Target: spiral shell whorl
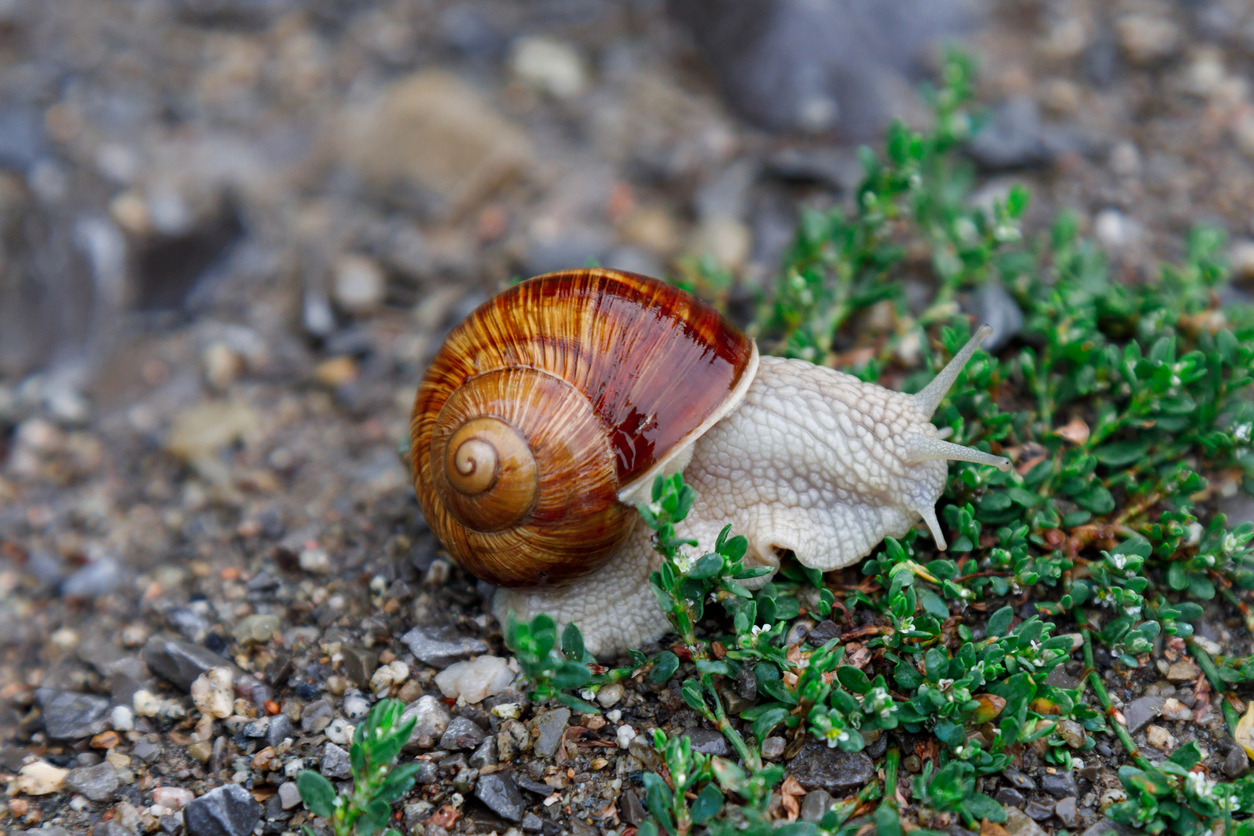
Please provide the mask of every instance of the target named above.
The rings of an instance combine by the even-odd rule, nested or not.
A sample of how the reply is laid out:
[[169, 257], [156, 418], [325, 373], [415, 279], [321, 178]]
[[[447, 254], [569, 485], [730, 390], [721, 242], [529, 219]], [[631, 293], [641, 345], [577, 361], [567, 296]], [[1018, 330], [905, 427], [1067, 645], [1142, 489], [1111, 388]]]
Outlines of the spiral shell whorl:
[[501, 586], [540, 586], [567, 580], [596, 568], [628, 532], [622, 521], [631, 510], [615, 502], [615, 459], [602, 427], [585, 395], [566, 382], [537, 368], [509, 368], [470, 377], [449, 396], [434, 423], [427, 460], [434, 495], [440, 499], [427, 511], [429, 524], [470, 572]]

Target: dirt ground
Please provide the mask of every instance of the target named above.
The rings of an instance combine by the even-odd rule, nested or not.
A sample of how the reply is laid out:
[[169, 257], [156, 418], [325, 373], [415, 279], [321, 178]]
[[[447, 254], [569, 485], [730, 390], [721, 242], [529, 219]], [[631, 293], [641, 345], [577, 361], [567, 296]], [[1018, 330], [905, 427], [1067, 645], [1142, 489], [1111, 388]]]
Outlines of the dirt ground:
[[[508, 653], [474, 580], [449, 563], [424, 525], [397, 450], [421, 373], [448, 328], [509, 279], [587, 263], [673, 276], [689, 256], [712, 255], [737, 276], [733, 314], [769, 285], [800, 208], [842, 204], [858, 179], [856, 142], [874, 138], [876, 117], [813, 134], [764, 130], [719, 94], [722, 75], [660, 2], [352, 0], [0, 0], [0, 786], [9, 786], [0, 829], [46, 833], [290, 833], [307, 821], [290, 782], [302, 767], [347, 775], [340, 746], [375, 694], [414, 703], [422, 721], [409, 753], [424, 760], [417, 790], [396, 809], [407, 832], [621, 832], [642, 819], [638, 774], [652, 755], [631, 733], [699, 725], [675, 691], [635, 684], [606, 696], [601, 718], [533, 709], [505, 684]], [[1025, 226], [1039, 233], [1059, 208], [1076, 209], [1131, 282], [1180, 253], [1184, 232], [1200, 221], [1227, 228], [1238, 280], [1254, 285], [1254, 9], [1246, 0], [1008, 0], [978, 14], [966, 37], [979, 61], [989, 128], [973, 150], [986, 195], [1020, 179], [1034, 192]], [[993, 777], [984, 788], [1018, 793], [1015, 834], [1081, 830], [1097, 822], [1118, 760], [1108, 756], [1081, 777], [1073, 823], [1031, 806], [1049, 795], [1032, 775]], [[223, 830], [201, 830], [180, 812], [192, 796], [237, 783], [261, 806], [225, 805]], [[922, 119], [911, 81], [885, 62], [872, 89], [886, 112]], [[1163, 670], [1114, 695], [1155, 715], [1183, 680]], [[189, 693], [198, 674], [220, 663], [235, 667], [234, 691]], [[1219, 763], [1227, 751], [1200, 726], [1166, 718], [1155, 721], [1180, 739], [1198, 733]], [[46, 786], [19, 786], [14, 776], [34, 759], [50, 765]], [[453, 684], [435, 677], [460, 660], [488, 657]], [[1233, 640], [1220, 613], [1199, 633], [1222, 644]]]

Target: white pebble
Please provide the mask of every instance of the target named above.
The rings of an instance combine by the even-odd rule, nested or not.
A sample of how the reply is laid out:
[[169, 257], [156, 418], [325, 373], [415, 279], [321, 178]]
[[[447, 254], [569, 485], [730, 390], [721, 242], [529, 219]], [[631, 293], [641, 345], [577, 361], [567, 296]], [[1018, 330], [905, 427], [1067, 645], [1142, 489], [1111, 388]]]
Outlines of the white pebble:
[[622, 749], [627, 749], [631, 741], [637, 737], [637, 733], [632, 726], [625, 724], [618, 727], [616, 735], [618, 746]]
[[111, 724], [113, 729], [120, 732], [131, 731], [134, 727], [134, 712], [126, 706], [119, 705], [114, 707], [111, 713]]
[[475, 704], [506, 689], [516, 676], [510, 669], [505, 659], [493, 656], [483, 656], [474, 660], [455, 663], [435, 676], [436, 683], [446, 697], [452, 699], [460, 699], [469, 704]]
[[32, 795], [46, 795], [59, 791], [69, 770], [58, 768], [42, 761], [36, 761], [22, 767], [14, 783], [17, 792]]
[[398, 660], [377, 669], [371, 678], [370, 683], [371, 689], [377, 694], [384, 694], [394, 685], [405, 681], [409, 675], [409, 666]]
[[145, 717], [154, 717], [160, 712], [162, 705], [162, 701], [151, 693], [142, 689], [135, 692], [132, 699], [135, 714]]
[[326, 737], [334, 743], [343, 746], [351, 743], [355, 729], [353, 725], [341, 718], [337, 718], [329, 724], [325, 730]]
[[601, 688], [596, 698], [598, 703], [603, 707], [608, 708], [616, 704], [623, 696], [625, 689], [621, 683], [614, 682], [608, 684]]
[[510, 60], [511, 71], [519, 81], [560, 98], [574, 96], [581, 92], [586, 84], [586, 75], [580, 54], [572, 45], [548, 38], [535, 36], [524, 36], [516, 39], [512, 44]]
[[324, 549], [316, 548], [304, 548], [299, 554], [298, 561], [302, 570], [313, 573], [325, 573], [331, 571], [331, 563], [328, 555]]
[[356, 254], [349, 254], [341, 257], [336, 264], [333, 290], [336, 303], [343, 310], [349, 313], [367, 313], [383, 304], [386, 294], [386, 276], [378, 264], [372, 259]]
[[192, 683], [191, 692], [193, 703], [205, 716], [223, 719], [232, 715], [234, 704], [233, 676], [229, 668], [215, 667], [205, 672]]
[[180, 810], [193, 800], [195, 796], [190, 790], [171, 786], [159, 786], [153, 790], [153, 803], [172, 811]]

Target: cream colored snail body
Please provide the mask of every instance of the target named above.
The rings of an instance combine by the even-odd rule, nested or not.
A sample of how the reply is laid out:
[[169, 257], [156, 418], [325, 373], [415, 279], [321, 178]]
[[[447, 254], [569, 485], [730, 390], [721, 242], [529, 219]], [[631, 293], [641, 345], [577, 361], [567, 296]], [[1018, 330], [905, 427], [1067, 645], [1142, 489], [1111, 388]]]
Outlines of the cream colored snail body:
[[609, 270], [593, 269], [553, 273], [523, 282], [489, 300], [452, 331], [418, 389], [411, 426], [412, 473], [426, 520], [451, 554], [473, 574], [498, 586], [493, 605], [499, 619], [544, 613], [581, 626], [589, 652], [610, 655], [661, 637], [668, 625], [646, 581], [659, 560], [634, 506], [648, 500], [655, 475], [682, 471], [698, 497], [680, 532], [708, 551], [725, 524], [749, 539], [746, 563], [777, 567], [781, 553], [791, 550], [804, 565], [826, 571], [850, 565], [869, 553], [886, 536], [903, 536], [921, 517], [942, 549], [946, 545], [933, 507], [945, 484], [948, 459], [1009, 468], [1009, 460], [945, 441], [929, 418], [987, 332], [983, 328], [923, 391], [908, 396], [805, 361], [759, 356], [754, 342], [697, 299], [661, 281]]

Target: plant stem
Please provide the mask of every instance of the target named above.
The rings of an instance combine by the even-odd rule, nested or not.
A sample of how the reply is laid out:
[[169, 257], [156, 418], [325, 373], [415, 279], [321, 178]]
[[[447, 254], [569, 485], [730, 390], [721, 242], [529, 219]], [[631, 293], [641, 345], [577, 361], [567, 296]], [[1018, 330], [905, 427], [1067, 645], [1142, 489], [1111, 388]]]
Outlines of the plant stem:
[[837, 811], [836, 828], [845, 823], [861, 805], [878, 797], [882, 791], [878, 782], [871, 782], [862, 788], [854, 797], [837, 803], [831, 809]]
[[1089, 680], [1105, 712], [1116, 735], [1120, 740], [1131, 759], [1141, 768], [1147, 770], [1152, 769], [1153, 765], [1142, 756], [1126, 727], [1115, 716], [1116, 710], [1096, 668], [1093, 655], [1091, 635], [1088, 627], [1082, 627], [1081, 632], [1084, 642], [1085, 665], [1090, 669]]
[[714, 710], [707, 717], [729, 741], [740, 757], [748, 770], [755, 772], [762, 768], [761, 757], [757, 751], [749, 747], [727, 717], [713, 681], [713, 675], [708, 673], [701, 676], [701, 680], [706, 690], [710, 695], [714, 705]]
[[1225, 687], [1214, 662], [1208, 653], [1190, 637], [1187, 644], [1191, 653], [1209, 682], [1213, 691], [1220, 697], [1222, 709], [1230, 735], [1235, 737], [1238, 718], [1235, 710], [1225, 697]]
[[897, 780], [897, 775], [900, 752], [897, 747], [890, 747], [887, 752], [884, 763], [885, 778], [884, 783], [884, 797], [882, 801], [883, 806], [891, 804], [896, 806]]

